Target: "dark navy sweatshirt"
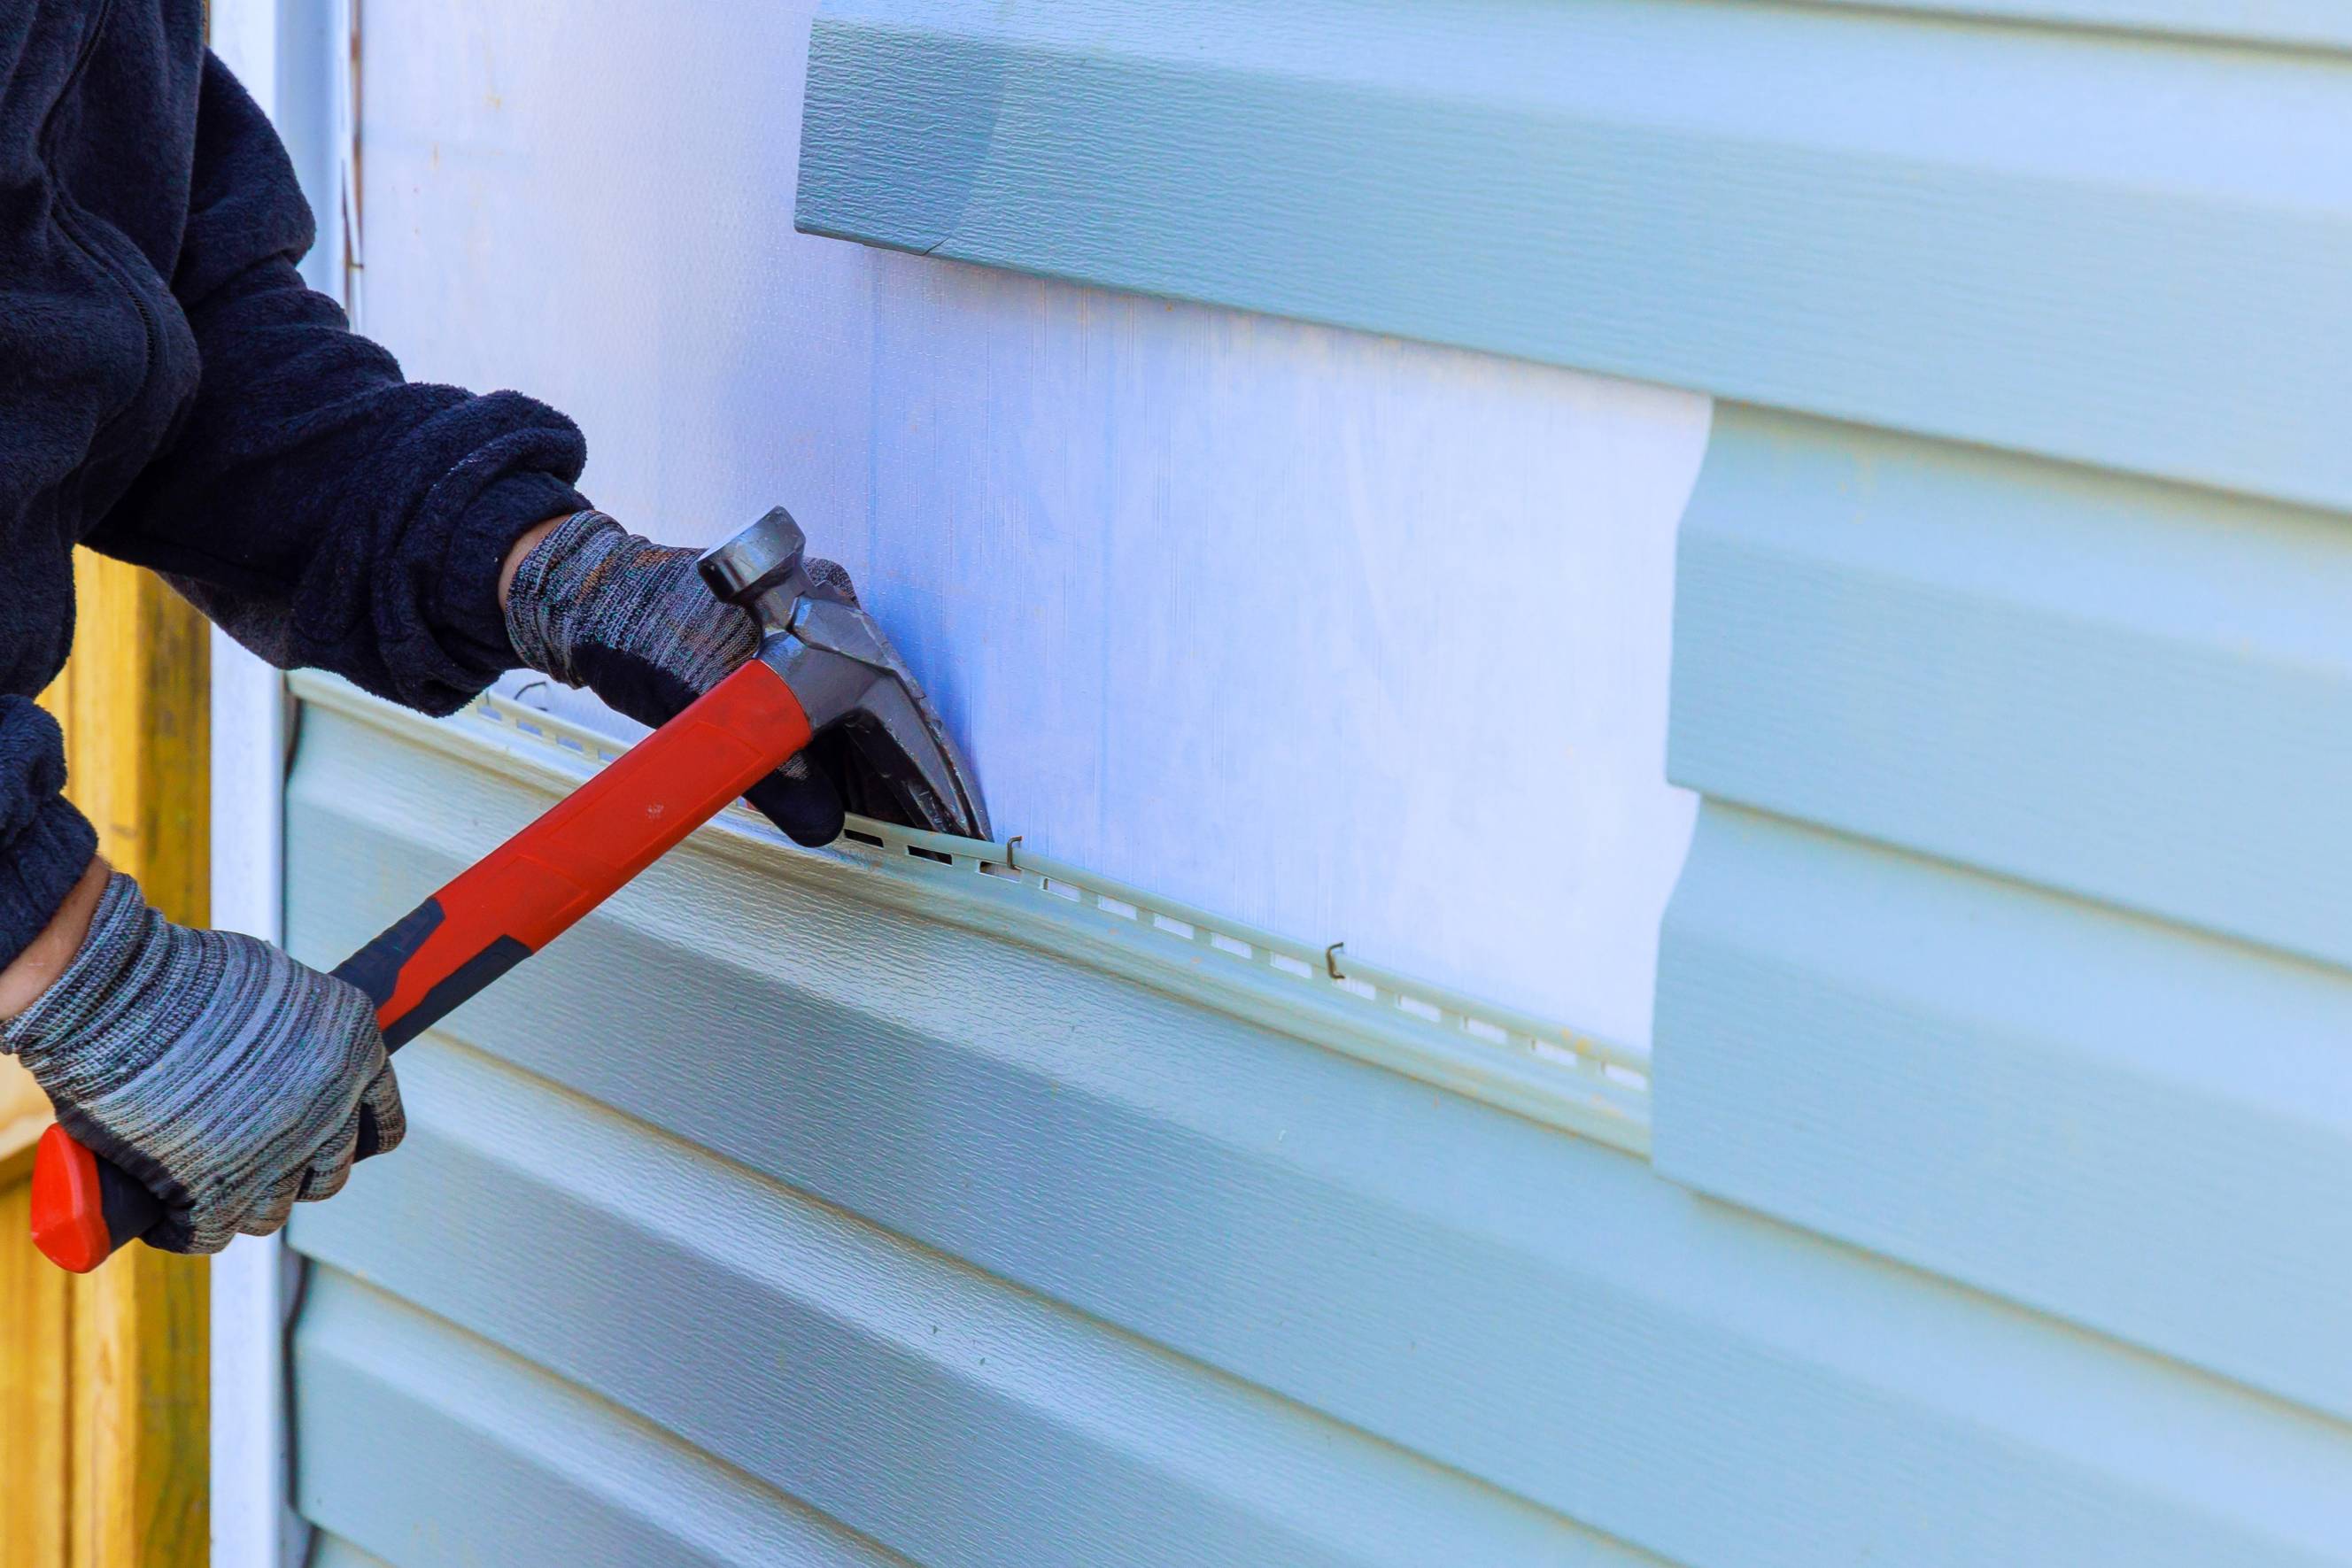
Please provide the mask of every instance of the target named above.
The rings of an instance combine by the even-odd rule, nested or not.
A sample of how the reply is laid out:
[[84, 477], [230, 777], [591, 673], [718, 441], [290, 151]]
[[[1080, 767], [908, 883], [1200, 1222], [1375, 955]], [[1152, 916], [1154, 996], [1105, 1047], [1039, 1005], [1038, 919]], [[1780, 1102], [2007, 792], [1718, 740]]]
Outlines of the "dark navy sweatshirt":
[[249, 97], [204, 46], [203, 0], [19, 0], [0, 6], [0, 965], [13, 958], [47, 922], [96, 849], [92, 829], [60, 795], [65, 775], [58, 728], [31, 700], [61, 669], [74, 629], [70, 552], [75, 543], [156, 570], [240, 642], [281, 667], [320, 666], [426, 712], [450, 711], [513, 662], [495, 589], [504, 552], [532, 522], [586, 504], [572, 486], [585, 459], [582, 435], [561, 413], [522, 396], [406, 382], [390, 354], [352, 332], [335, 303], [304, 287], [294, 269], [314, 230], [284, 149]]

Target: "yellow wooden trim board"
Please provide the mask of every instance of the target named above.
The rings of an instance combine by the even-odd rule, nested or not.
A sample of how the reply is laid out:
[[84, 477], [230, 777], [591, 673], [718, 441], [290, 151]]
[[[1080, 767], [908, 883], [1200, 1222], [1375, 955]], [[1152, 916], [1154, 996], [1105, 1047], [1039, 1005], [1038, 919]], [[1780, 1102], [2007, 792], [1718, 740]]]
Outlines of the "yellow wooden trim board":
[[[0, 1301], [8, 1303], [8, 1338], [0, 1347], [0, 1563], [26, 1568], [197, 1568], [208, 1558], [208, 1292], [205, 1262], [132, 1247], [93, 1275], [73, 1280], [41, 1260], [27, 1241], [23, 1149], [47, 1117], [22, 1074], [0, 1080]], [[152, 574], [81, 553], [76, 559], [79, 639], [67, 672], [42, 699], [66, 729], [69, 795], [97, 827], [105, 857], [139, 878], [150, 900], [176, 920], [204, 922], [208, 891], [208, 637], [198, 615]]]
[[29, 1172], [33, 1145], [51, 1119], [48, 1103], [30, 1077], [11, 1057], [0, 1057], [0, 1190], [24, 1180]]

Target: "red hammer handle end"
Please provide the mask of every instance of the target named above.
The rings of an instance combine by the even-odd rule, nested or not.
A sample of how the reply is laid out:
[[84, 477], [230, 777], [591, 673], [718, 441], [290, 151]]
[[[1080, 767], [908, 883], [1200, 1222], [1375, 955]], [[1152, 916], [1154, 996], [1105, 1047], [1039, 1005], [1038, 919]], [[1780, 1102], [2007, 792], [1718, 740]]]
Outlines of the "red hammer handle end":
[[[798, 699], [775, 670], [757, 660], [748, 664], [356, 953], [334, 972], [373, 998], [388, 1049], [396, 1050], [579, 920], [810, 740], [809, 720]], [[138, 1180], [77, 1143], [62, 1127], [51, 1127], [37, 1147], [32, 1195], [34, 1241], [62, 1268], [86, 1273], [162, 1217], [162, 1204]]]

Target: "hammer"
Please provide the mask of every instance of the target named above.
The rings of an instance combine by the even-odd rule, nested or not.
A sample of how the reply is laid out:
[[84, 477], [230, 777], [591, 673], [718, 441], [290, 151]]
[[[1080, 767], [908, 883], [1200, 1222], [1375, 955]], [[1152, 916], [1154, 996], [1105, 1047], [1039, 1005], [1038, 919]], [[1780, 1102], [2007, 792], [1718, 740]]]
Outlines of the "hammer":
[[[861, 806], [914, 827], [985, 841], [989, 823], [973, 777], [917, 682], [877, 624], [844, 590], [807, 573], [803, 530], [781, 506], [699, 559], [699, 573], [716, 596], [751, 613], [761, 634], [757, 656], [348, 958], [333, 972], [371, 997], [388, 1051], [395, 1051], [572, 925], [732, 800], [824, 735], [838, 736], [859, 788]], [[160, 1219], [163, 1205], [138, 1178], [96, 1155], [57, 1124], [39, 1139], [30, 1196], [33, 1240], [47, 1257], [67, 1270], [86, 1273]]]

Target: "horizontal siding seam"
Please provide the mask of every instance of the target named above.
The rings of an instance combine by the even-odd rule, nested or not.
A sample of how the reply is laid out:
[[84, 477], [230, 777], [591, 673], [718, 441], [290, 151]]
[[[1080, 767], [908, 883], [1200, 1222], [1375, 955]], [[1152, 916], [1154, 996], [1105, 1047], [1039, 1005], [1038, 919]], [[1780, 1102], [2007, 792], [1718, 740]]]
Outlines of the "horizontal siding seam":
[[1675, 1183], [2137, 1348], [2286, 1407], [2339, 1423], [2352, 1414], [2341, 1358], [2319, 1325], [2340, 1288], [2344, 1075], [2332, 1051], [2352, 989], [2336, 967], [1711, 798], [1665, 925], [1659, 993], [1656, 1172]]
[[[664, 1425], [544, 1364], [358, 1272], [314, 1259], [315, 1265], [331, 1271], [336, 1287], [387, 1313], [412, 1317], [426, 1329], [443, 1333], [488, 1359], [507, 1364], [526, 1376], [545, 1380], [568, 1396], [605, 1416], [623, 1431], [668, 1449], [677, 1459], [697, 1467], [707, 1467], [732, 1487], [774, 1501], [782, 1511], [803, 1517], [817, 1527], [870, 1552], [879, 1562], [916, 1566], [900, 1553], [799, 1496], [708, 1450], [693, 1445]], [[306, 1348], [299, 1325], [295, 1331], [292, 1376], [299, 1377]], [[559, 1448], [540, 1450], [550, 1460], [561, 1460], [566, 1454]], [[309, 1519], [314, 1528], [332, 1532], [334, 1521]], [[443, 1413], [457, 1418], [459, 1412], [444, 1406]]]
[[2347, 973], [2344, 967], [2309, 954], [2116, 900], [2101, 897], [1947, 853], [1936, 852], [1902, 841], [1871, 835], [1747, 798], [1733, 789], [1703, 789], [1669, 772], [1674, 781], [1700, 794], [1704, 802], [1779, 827], [1896, 857], [1908, 863], [1982, 883], [2002, 886], [2067, 904], [2094, 917], [2117, 921], [2238, 952], [2264, 962], [2282, 963], [2331, 977]]

